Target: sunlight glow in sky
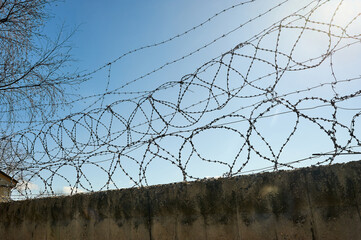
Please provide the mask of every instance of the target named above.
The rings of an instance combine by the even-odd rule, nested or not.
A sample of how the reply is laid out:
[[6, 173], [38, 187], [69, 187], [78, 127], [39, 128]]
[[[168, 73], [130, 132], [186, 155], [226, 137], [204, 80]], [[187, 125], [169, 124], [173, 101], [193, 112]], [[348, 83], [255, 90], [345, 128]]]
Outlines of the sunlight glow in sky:
[[[93, 74], [87, 83], [74, 91], [81, 96], [90, 96], [109, 92], [106, 97], [98, 101], [93, 97], [77, 102], [69, 112], [74, 113], [85, 110], [93, 100], [92, 108], [104, 107], [136, 95], [128, 92], [149, 91], [171, 81], [180, 81], [184, 75], [192, 73], [206, 62], [232, 49], [241, 42], [247, 42], [255, 35], [277, 22], [292, 27], [286, 28], [279, 33], [276, 28], [263, 39], [258, 42], [262, 48], [277, 49], [307, 66], [318, 65], [305, 71], [293, 71], [285, 72], [276, 88], [277, 94], [282, 95], [334, 81], [333, 76], [343, 80], [360, 75], [359, 70], [361, 49], [359, 45], [335, 53], [329, 58], [317, 65], [321, 55], [329, 48], [339, 48], [359, 40], [344, 40], [337, 42], [337, 37], [328, 35], [329, 26], [334, 34], [343, 35], [342, 30], [318, 22], [329, 22], [340, 1], [330, 1], [311, 15], [312, 22], [308, 24], [301, 39], [297, 39], [305, 20], [297, 20], [298, 14], [286, 17], [312, 1], [289, 1], [269, 12], [267, 10], [283, 1], [254, 1], [228, 11], [198, 29], [159, 46], [144, 49], [131, 54], [108, 66], [107, 64], [133, 49], [163, 41], [191, 29], [222, 10], [242, 1], [199, 0], [171, 1], [167, 0], [149, 1], [145, 0], [103, 1], [74, 1], [66, 0], [51, 8], [54, 16], [50, 19], [45, 28], [46, 33], [55, 36], [64, 23], [64, 34], [76, 29], [71, 41], [76, 62], [70, 68], [78, 68], [85, 74], [105, 65], [104, 69]], [[185, 160], [187, 156], [211, 159], [215, 161], [232, 161], [237, 155], [239, 160], [236, 166], [241, 167], [247, 157], [246, 151], [239, 153], [239, 147], [245, 141], [238, 132], [219, 127], [193, 133], [192, 138], [199, 152], [199, 156], [192, 156], [189, 145], [185, 144], [180, 155]], [[256, 123], [260, 133], [254, 134], [251, 140], [260, 149], [260, 154], [271, 155], [269, 148], [260, 136], [272, 142], [275, 156], [283, 149], [283, 145], [293, 128], [297, 117], [283, 105], [267, 105], [255, 110], [252, 114], [256, 116], [269, 107], [266, 116], [259, 119]], [[319, 134], [319, 129], [302, 118], [290, 142], [280, 156], [280, 162], [285, 163], [308, 157], [314, 153], [329, 152], [333, 146], [325, 134]], [[154, 160], [147, 170], [148, 184], [156, 184], [183, 181], [182, 174], [171, 164], [159, 158]], [[252, 108], [243, 108], [256, 102], [258, 98], [240, 98], [208, 115], [200, 124], [206, 125], [220, 115], [232, 112], [236, 114], [251, 114]], [[334, 25], [345, 26], [361, 12], [361, 0], [344, 0], [333, 20]], [[221, 176], [228, 168], [224, 165], [213, 165], [205, 161], [192, 161], [188, 168], [189, 174], [200, 178]], [[234, 61], [240, 72], [253, 81], [274, 71], [270, 65], [260, 61], [254, 63], [254, 67], [250, 72], [247, 69], [251, 61], [245, 57]], [[304, 93], [305, 95], [329, 98], [336, 94], [348, 94], [359, 88], [360, 81], [347, 84], [338, 84], [334, 89], [330, 87], [316, 88]], [[82, 168], [94, 188], [104, 190], [104, 182], [98, 179], [106, 179], [109, 174], [105, 171], [101, 172], [98, 167], [89, 165]], [[329, 117], [333, 110], [328, 106], [318, 106], [314, 109], [311, 102], [305, 101], [300, 104], [305, 113]], [[188, 92], [183, 104], [191, 109], [192, 104], [203, 99], [209, 92], [196, 87]], [[247, 173], [266, 167], [272, 167], [272, 162], [266, 162], [255, 154], [240, 174]], [[133, 182], [118, 169], [113, 175], [113, 179], [117, 184], [110, 183], [107, 188], [119, 188], [135, 186]], [[76, 184], [71, 186], [60, 177], [53, 181], [55, 191], [69, 194], [72, 190], [85, 191], [82, 187]], [[167, 145], [170, 157], [179, 157], [178, 152], [181, 142], [172, 136], [158, 141]], [[213, 124], [236, 127], [242, 133], [247, 131], [247, 121], [233, 121], [231, 116]], [[178, 88], [169, 87], [155, 94], [160, 99], [171, 101], [177, 98]], [[122, 159], [123, 166], [133, 178], [138, 178], [139, 166], [130, 159]], [[132, 115], [131, 103], [115, 105], [113, 110], [125, 116]], [[74, 183], [77, 171], [71, 167], [64, 167], [58, 172]], [[359, 17], [347, 28], [347, 35], [360, 34], [361, 22]], [[273, 63], [276, 55], [259, 49], [257, 57]], [[273, 81], [273, 76], [253, 82], [254, 86], [261, 88]], [[110, 155], [97, 155], [98, 164], [106, 169]], [[280, 68], [293, 65], [280, 53], [277, 57]], [[359, 107], [360, 99], [356, 98], [345, 103], [339, 103], [344, 107]], [[223, 87], [235, 88], [241, 80], [236, 76], [232, 86], [227, 86], [217, 78], [214, 82]], [[245, 45], [239, 51], [243, 54], [251, 54], [255, 49], [250, 45]], [[211, 66], [208, 71], [200, 74], [205, 79], [211, 79], [215, 71]], [[108, 147], [107, 151], [118, 152], [117, 144], [121, 141], [126, 141], [125, 137]], [[341, 120], [348, 124], [351, 118], [350, 111], [344, 111]], [[243, 96], [252, 95], [258, 90], [244, 88]], [[134, 150], [134, 158], [140, 160], [142, 148]], [[79, 131], [79, 141], [87, 140], [87, 133]], [[299, 95], [287, 95], [287, 100], [296, 102]], [[355, 160], [355, 156], [346, 158], [339, 158], [336, 162]], [[263, 13], [265, 17], [246, 23], [251, 19]], [[295, 163], [296, 167], [308, 166], [307, 162]], [[124, 85], [143, 75], [147, 76], [128, 85]], [[158, 111], [166, 113], [168, 107], [162, 106]], [[346, 141], [339, 129], [340, 141]], [[104, 116], [104, 123], [108, 123], [111, 118]], [[155, 126], [161, 128], [161, 121], [157, 120]], [[141, 116], [135, 115], [134, 119], [141, 118], [137, 123], [142, 123]], [[332, 74], [330, 69], [331, 59], [334, 66]], [[227, 72], [221, 69], [222, 76], [226, 76]], [[34, 180], [33, 186], [42, 185]], [[224, 96], [220, 95], [219, 102], [223, 101]], [[116, 124], [111, 130], [117, 132]], [[292, 50], [295, 43], [298, 47]], [[151, 72], [160, 67], [159, 71]], [[279, 45], [275, 46], [278, 38]]]

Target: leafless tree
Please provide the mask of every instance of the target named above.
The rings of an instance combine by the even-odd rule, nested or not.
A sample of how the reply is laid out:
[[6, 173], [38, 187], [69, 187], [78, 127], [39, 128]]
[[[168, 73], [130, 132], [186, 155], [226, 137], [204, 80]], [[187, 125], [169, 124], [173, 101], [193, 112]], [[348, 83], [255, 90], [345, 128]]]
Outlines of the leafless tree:
[[49, 16], [46, 10], [47, 5], [54, 1], [38, 0], [0, 0], [0, 118], [2, 128], [1, 131], [6, 133], [15, 128], [18, 121], [30, 123], [42, 116], [43, 120], [53, 115], [58, 106], [64, 99], [64, 93], [67, 86], [77, 83], [81, 80], [73, 73], [71, 74], [65, 71], [67, 64], [71, 60], [69, 52], [70, 48], [67, 44], [69, 37], [64, 35], [60, 29], [58, 37], [54, 40], [50, 40], [46, 35], [42, 34], [42, 27], [44, 22]]
[[67, 45], [71, 34], [65, 35], [61, 28], [57, 37], [53, 39], [43, 34], [44, 22], [49, 19], [48, 6], [54, 2], [45, 0], [0, 0], [0, 137], [0, 168], [9, 173], [14, 171], [22, 165], [21, 160], [27, 155], [18, 147], [11, 146], [11, 133], [24, 127], [28, 127], [38, 121], [46, 121], [55, 114], [66, 98], [66, 91], [69, 86], [73, 86], [83, 80], [73, 72], [69, 72], [68, 64], [72, 61], [70, 54], [71, 47]]

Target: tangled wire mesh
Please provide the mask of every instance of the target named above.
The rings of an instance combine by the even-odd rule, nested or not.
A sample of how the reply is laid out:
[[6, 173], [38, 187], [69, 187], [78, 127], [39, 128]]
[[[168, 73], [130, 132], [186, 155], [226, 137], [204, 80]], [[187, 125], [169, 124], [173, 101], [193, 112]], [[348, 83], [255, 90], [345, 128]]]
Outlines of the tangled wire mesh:
[[[152, 90], [135, 92], [123, 91], [127, 86], [194, 54], [252, 22], [263, 18], [288, 0], [278, 4], [190, 53], [167, 63], [111, 91], [107, 87], [104, 93], [92, 96], [93, 101], [83, 111], [68, 115], [62, 118], [33, 126], [2, 137], [3, 158], [10, 155], [13, 160], [8, 163], [16, 166], [13, 176], [25, 176], [25, 180], [16, 194], [27, 197], [57, 194], [54, 188], [61, 182], [67, 186], [72, 194], [81, 191], [96, 191], [130, 186], [139, 187], [157, 183], [160, 174], [167, 177], [168, 181], [188, 181], [201, 179], [207, 176], [218, 176], [229, 177], [250, 172], [286, 169], [344, 161], [346, 157], [357, 156], [361, 143], [359, 98], [361, 94], [359, 67], [344, 61], [344, 55], [359, 51], [361, 36], [359, 24], [361, 12], [347, 17], [347, 21], [336, 21], [343, 13], [346, 0], [331, 1], [321, 0], [310, 1], [302, 8], [238, 44], [222, 54], [201, 65], [193, 72], [175, 81], [169, 81]], [[99, 68], [82, 76], [87, 78], [106, 69], [107, 84], [118, 61], [128, 55], [164, 44], [198, 29], [231, 9], [244, 6], [255, 0], [235, 5], [225, 9], [193, 28], [166, 40], [130, 51]], [[331, 3], [335, 6], [327, 17], [319, 18], [319, 12], [326, 10]], [[118, 100], [107, 105], [105, 99], [110, 96], [118, 96]], [[38, 190], [31, 186], [34, 181], [43, 185]], [[347, 66], [347, 74], [339, 71]], [[317, 45], [318, 38], [322, 44]]]

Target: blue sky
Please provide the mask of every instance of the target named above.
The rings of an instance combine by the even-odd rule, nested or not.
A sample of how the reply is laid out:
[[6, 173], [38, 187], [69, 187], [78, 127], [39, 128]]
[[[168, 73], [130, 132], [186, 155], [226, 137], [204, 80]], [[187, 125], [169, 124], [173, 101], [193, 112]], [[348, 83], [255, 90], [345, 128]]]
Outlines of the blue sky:
[[[64, 1], [52, 9], [54, 17], [48, 24], [47, 31], [56, 33], [61, 25], [65, 24], [67, 32], [75, 28], [78, 29], [70, 41], [74, 47], [73, 55], [79, 62], [80, 69], [87, 71], [93, 70], [102, 65], [133, 49], [162, 41], [190, 29], [226, 8], [238, 4], [243, 1], [207, 1], [203, 0], [197, 1], [143, 1]], [[185, 55], [197, 49], [228, 32], [236, 27], [270, 8], [275, 3], [267, 3], [255, 1], [232, 9], [225, 14], [221, 14], [211, 22], [183, 37], [174, 40], [162, 46], [140, 52], [127, 57], [115, 70], [120, 72], [111, 83], [116, 85], [123, 81], [128, 81], [167, 62]], [[263, 18], [247, 25], [243, 28], [218, 41], [185, 61], [181, 61], [181, 65], [167, 70], [165, 74], [161, 76], [161, 81], [156, 77], [141, 83], [152, 88], [167, 80], [178, 79], [185, 74], [194, 71], [195, 67], [222, 53], [227, 51], [232, 47], [245, 40], [262, 29], [269, 26], [271, 22], [278, 20], [287, 15], [292, 10], [308, 1], [290, 1]], [[97, 88], [100, 84], [98, 80], [93, 83]]]
[[[124, 94], [128, 92], [152, 90], [165, 83], [172, 81], [178, 81], [185, 75], [193, 72], [212, 58], [219, 56], [262, 31], [312, 1], [308, 0], [296, 1], [254, 1], [238, 6], [242, 1], [199, 0], [195, 1], [143, 0], [99, 1], [89, 0], [63, 1], [50, 8], [53, 16], [45, 25], [45, 34], [55, 36], [63, 25], [64, 35], [76, 29], [70, 43], [73, 47], [73, 56], [77, 61], [69, 68], [77, 68], [83, 73], [88, 73], [103, 66], [107, 66], [92, 75], [89, 81], [79, 86], [74, 92], [82, 96], [89, 96], [117, 90], [115, 94], [111, 94], [87, 108], [97, 98], [76, 102], [70, 111], [74, 113], [93, 109], [113, 104], [115, 112], [123, 116], [128, 116], [133, 109], [131, 104], [114, 104], [113, 103], [136, 95]], [[201, 157], [218, 161], [232, 161], [236, 155], [243, 140], [237, 132], [220, 128], [213, 128], [194, 135], [193, 142]], [[332, 144], [325, 134], [314, 124], [302, 118], [292, 139], [284, 150], [279, 161], [284, 163], [308, 157], [315, 153], [332, 151]], [[269, 117], [259, 119], [256, 124], [262, 136], [271, 142], [276, 154], [293, 128], [296, 118], [294, 114], [280, 114], [290, 110], [283, 106], [275, 106], [266, 112]], [[320, 66], [303, 71], [290, 71], [285, 74], [275, 90], [280, 95], [334, 81], [330, 70], [330, 60], [326, 59]], [[333, 57], [334, 70], [339, 80], [360, 76], [358, 67], [361, 50], [358, 44], [335, 53]], [[322, 55], [328, 44], [327, 34], [306, 31], [293, 54], [294, 58], [300, 62]], [[168, 161], [159, 158], [152, 161], [147, 170], [148, 184], [154, 184], [182, 181], [182, 173]], [[236, 110], [260, 100], [257, 98], [244, 98], [234, 100], [221, 110], [206, 115], [199, 124], [209, 124], [214, 118], [231, 113], [249, 115], [252, 109]], [[228, 169], [221, 165], [198, 160], [190, 161], [187, 171], [190, 175], [202, 178], [220, 176]], [[107, 179], [109, 171], [99, 171], [99, 167], [109, 168], [109, 161], [95, 165], [82, 166], [83, 171], [95, 190], [102, 188]], [[342, 26], [361, 11], [361, 2], [354, 0], [346, 0], [333, 22]], [[83, 188], [76, 184], [77, 171], [72, 167], [64, 167], [57, 170], [59, 174], [70, 180], [72, 186], [68, 186], [65, 180], [55, 177], [53, 184], [56, 191], [68, 191], [70, 187]], [[193, 28], [219, 12], [234, 5], [237, 6], [219, 15], [195, 30], [162, 45], [138, 51], [114, 62], [121, 55], [137, 48], [164, 41]], [[288, 52], [297, 39], [297, 29], [282, 30], [279, 51]], [[312, 16], [314, 20], [327, 22], [340, 1], [332, 1], [321, 8]], [[108, 146], [105, 155], [100, 154], [105, 148], [99, 148], [97, 155], [86, 160], [97, 162], [112, 158], [124, 139], [121, 138], [113, 142], [114, 146]], [[329, 84], [304, 93], [301, 98], [308, 96], [330, 98], [335, 94]], [[249, 75], [249, 79], [256, 79], [273, 71], [270, 66], [260, 61], [256, 63]], [[246, 172], [261, 168], [272, 166], [271, 162], [266, 161], [253, 153], [251, 160], [243, 170]], [[188, 105], [206, 98], [208, 93], [199, 88], [194, 88], [184, 100], [184, 104]], [[117, 188], [134, 186], [118, 167], [112, 176]], [[341, 96], [350, 93], [359, 88], [361, 82], [357, 81], [337, 84], [336, 89]], [[181, 143], [170, 135], [159, 142], [171, 153], [177, 154]], [[311, 110], [303, 110], [309, 115], [327, 118], [331, 118], [332, 110], [329, 106], [322, 106]], [[139, 167], [132, 159], [123, 158], [122, 165], [133, 178], [138, 178]], [[247, 125], [243, 122], [234, 121], [230, 117], [219, 121], [220, 125], [233, 127], [243, 133], [247, 131]], [[160, 99], [176, 102], [177, 88], [169, 88], [154, 95]], [[275, 49], [277, 37], [276, 32], [267, 36], [260, 43], [260, 47]], [[262, 154], [268, 156], [272, 155], [258, 134], [254, 134], [252, 140]], [[349, 125], [351, 117], [360, 110], [341, 112], [339, 119]], [[358, 97], [339, 104], [343, 107], [356, 108], [360, 106]], [[236, 64], [241, 73], [246, 74], [249, 61], [241, 58]], [[124, 87], [125, 84], [166, 64], [176, 60], [175, 64], [170, 64], [159, 70]], [[236, 166], [240, 167], [247, 157], [246, 151], [242, 151], [238, 158]], [[349, 28], [351, 33], [357, 33], [361, 23], [359, 19]], [[303, 108], [318, 106], [323, 104], [307, 101], [300, 104]], [[142, 159], [142, 148], [131, 153], [134, 159]], [[245, 88], [242, 96], [251, 95], [257, 92], [254, 88]], [[335, 162], [355, 160], [355, 156], [338, 157]], [[214, 73], [211, 67], [203, 76], [209, 82]], [[78, 136], [80, 142], [87, 137], [87, 132], [79, 130]], [[258, 53], [260, 58], [273, 60], [274, 56], [269, 56], [265, 53]], [[301, 96], [297, 94], [286, 97], [290, 101], [295, 102]], [[316, 160], [295, 164], [296, 167], [314, 164]], [[268, 84], [267, 79], [254, 83], [261, 88]], [[345, 141], [347, 135], [339, 129], [339, 141]], [[252, 53], [252, 48], [245, 46], [240, 52], [245, 54]], [[281, 2], [281, 5], [260, 18], [256, 18]], [[255, 111], [255, 115], [271, 106], [266, 104]], [[181, 156], [183, 161], [189, 153], [186, 146]], [[105, 125], [109, 124], [110, 118], [105, 115], [102, 119]], [[286, 60], [279, 56], [279, 65], [286, 64]], [[165, 115], [168, 111], [166, 107], [158, 107]], [[231, 87], [237, 87], [237, 80], [232, 80]], [[226, 73], [221, 70], [220, 81], [224, 78]], [[347, 44], [349, 40], [343, 40], [340, 46]], [[71, 147], [70, 139], [63, 141]], [[116, 124], [110, 131], [117, 132]], [[113, 61], [110, 68], [106, 64]], [[252, 17], [256, 20], [247, 23]], [[307, 64], [315, 64], [316, 60]], [[86, 182], [84, 176], [81, 181]]]

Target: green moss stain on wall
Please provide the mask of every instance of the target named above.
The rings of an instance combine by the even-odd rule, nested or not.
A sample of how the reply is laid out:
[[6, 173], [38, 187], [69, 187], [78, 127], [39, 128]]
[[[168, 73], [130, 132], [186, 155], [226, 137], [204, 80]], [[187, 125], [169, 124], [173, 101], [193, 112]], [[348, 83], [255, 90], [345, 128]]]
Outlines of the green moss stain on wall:
[[100, 237], [106, 239], [251, 239], [360, 239], [361, 225], [360, 199], [361, 195], [361, 162], [352, 162], [345, 164], [301, 169], [293, 171], [283, 171], [221, 179], [213, 179], [188, 183], [180, 183], [140, 188], [117, 190], [69, 196], [20, 201], [0, 204], [0, 236], [7, 236], [3, 239], [62, 239], [71, 237], [75, 239], [95, 239]]

